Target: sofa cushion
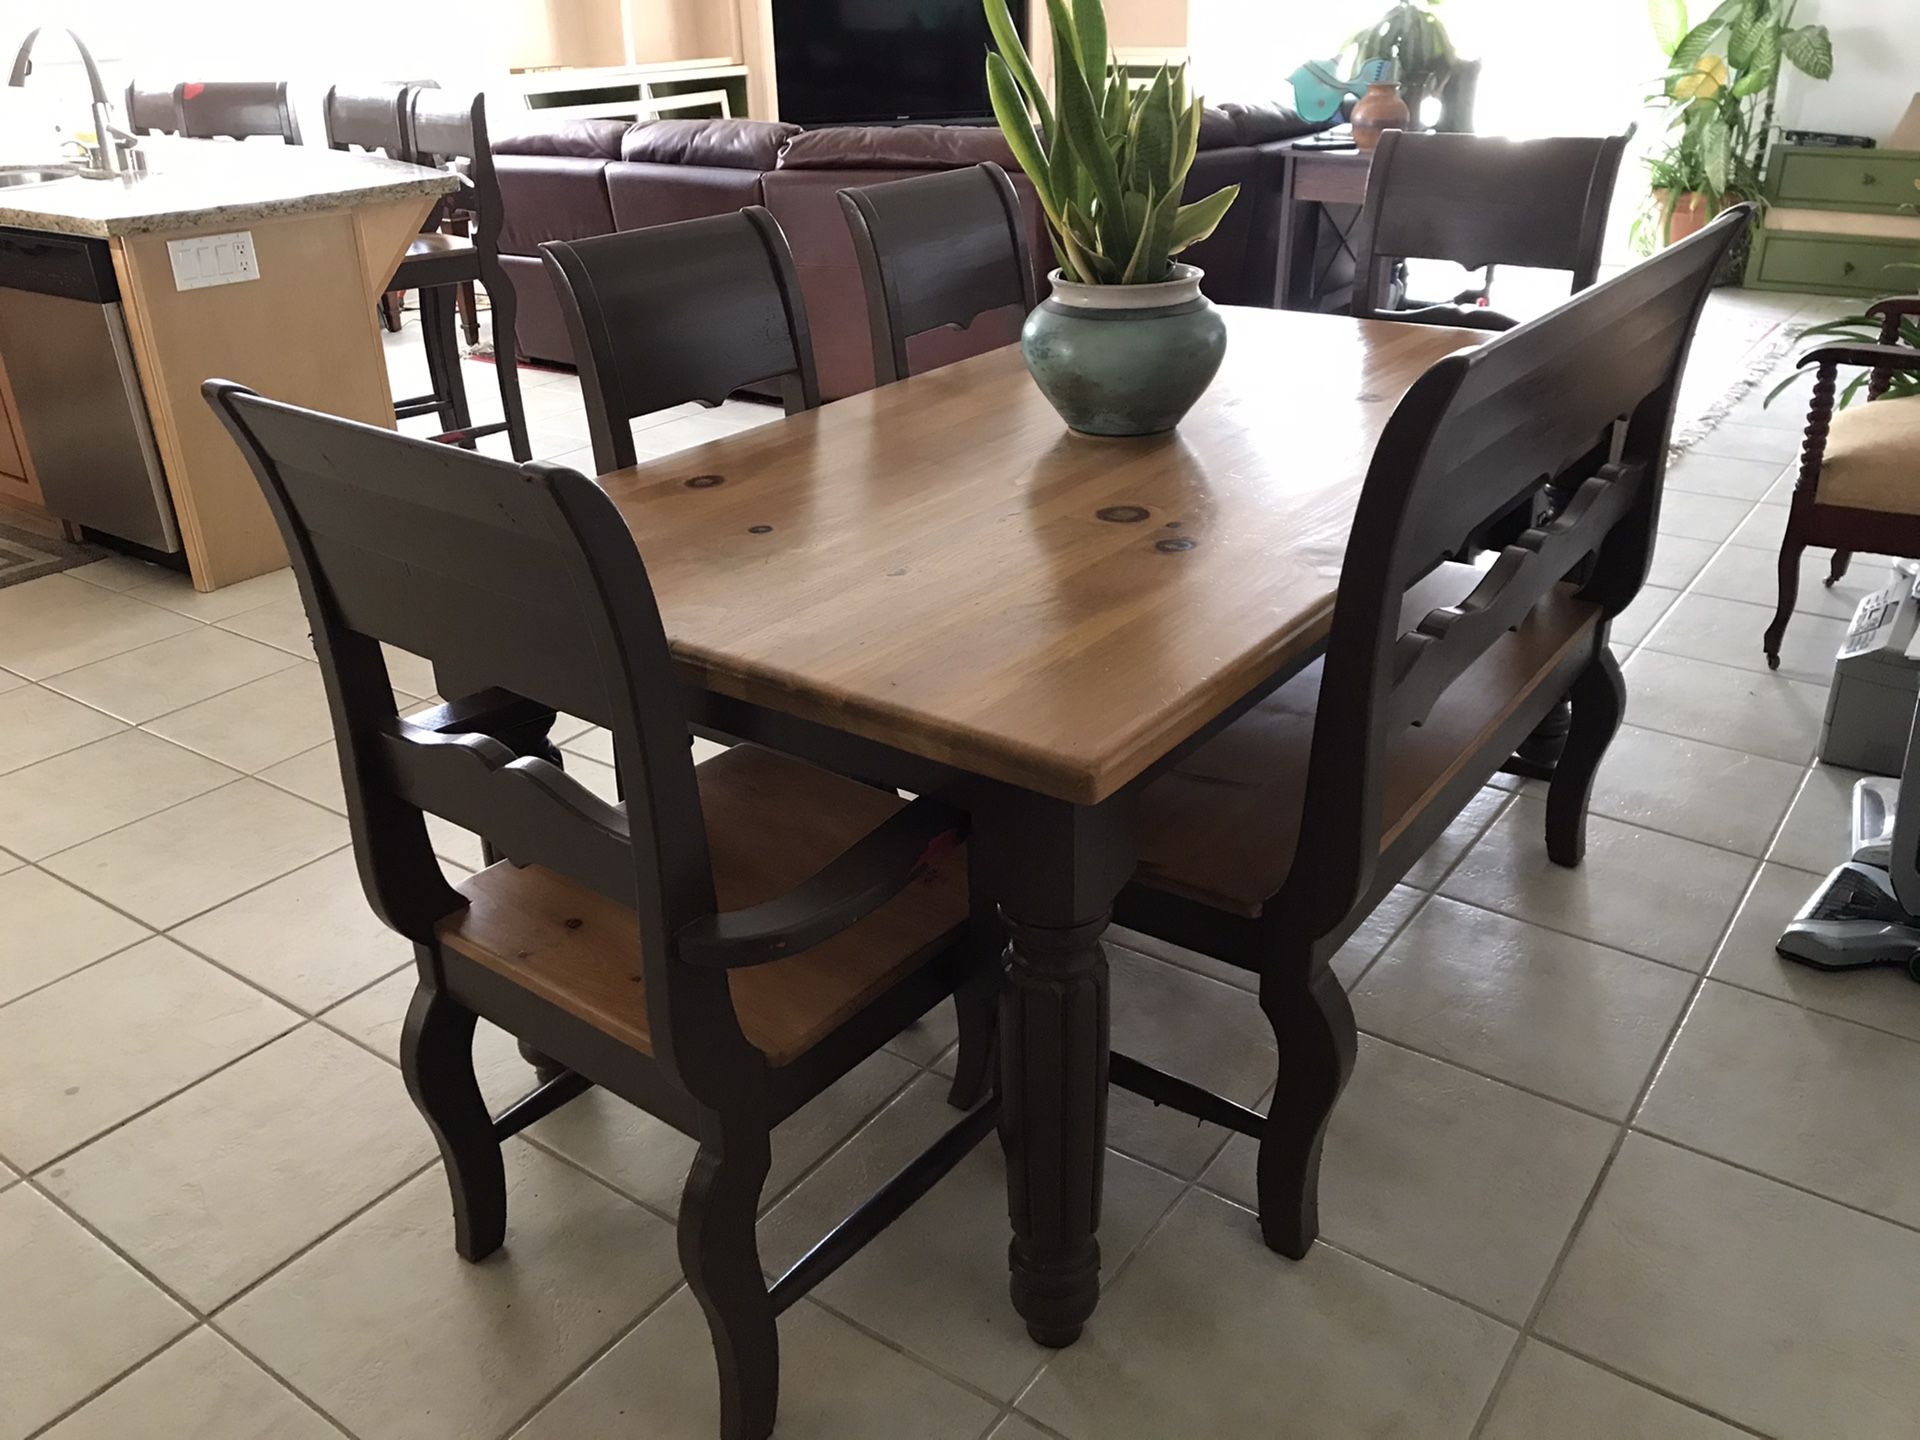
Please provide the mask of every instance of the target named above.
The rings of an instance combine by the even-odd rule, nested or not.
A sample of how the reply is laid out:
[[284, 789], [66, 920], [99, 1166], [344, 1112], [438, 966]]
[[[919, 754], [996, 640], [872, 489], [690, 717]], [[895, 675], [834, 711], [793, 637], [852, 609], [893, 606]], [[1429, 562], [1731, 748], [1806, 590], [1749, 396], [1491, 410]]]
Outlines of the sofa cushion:
[[577, 119], [541, 126], [537, 124], [538, 111], [528, 118], [529, 128], [519, 132], [491, 136], [491, 149], [495, 155], [546, 156], [609, 160], [619, 158], [622, 139], [628, 128], [628, 122], [616, 119]]
[[604, 234], [615, 228], [604, 173], [610, 166], [607, 160], [561, 156], [508, 154], [495, 156], [501, 190], [503, 216], [500, 248], [507, 253], [537, 255], [539, 245], [546, 240], [573, 240]]
[[1253, 146], [1292, 139], [1328, 128], [1332, 122], [1317, 122], [1306, 120], [1291, 108], [1277, 102], [1250, 104], [1229, 102], [1219, 107], [1232, 124], [1234, 137], [1230, 143]]
[[690, 165], [615, 162], [606, 166], [606, 187], [611, 204], [613, 228], [623, 231], [725, 214], [762, 203], [762, 175], [758, 170]]
[[687, 165], [762, 171], [775, 168], [782, 144], [800, 133], [798, 126], [746, 119], [658, 119], [634, 123], [625, 133], [618, 158], [631, 162]]
[[1816, 498], [1821, 505], [1844, 506], [1903, 515], [1920, 514], [1920, 394], [1851, 405], [1834, 417], [1818, 479]]
[[780, 169], [865, 170], [869, 169], [906, 170], [950, 169], [991, 161], [1011, 171], [1018, 168], [1009, 146], [996, 127], [904, 125], [892, 127], [833, 127], [796, 134], [778, 156]]

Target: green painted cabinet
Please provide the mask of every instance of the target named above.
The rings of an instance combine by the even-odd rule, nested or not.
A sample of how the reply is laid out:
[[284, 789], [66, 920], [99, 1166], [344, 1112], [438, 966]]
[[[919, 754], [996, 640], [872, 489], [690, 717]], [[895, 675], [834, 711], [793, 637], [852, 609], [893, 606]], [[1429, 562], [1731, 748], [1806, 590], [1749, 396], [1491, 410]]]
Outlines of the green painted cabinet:
[[[1768, 205], [1778, 210], [1826, 213], [1797, 217], [1789, 229], [1764, 225], [1756, 234], [1745, 282], [1751, 288], [1876, 296], [1891, 292], [1920, 290], [1920, 274], [1894, 267], [1920, 263], [1920, 152], [1776, 146], [1770, 157], [1765, 190]], [[1874, 230], [1911, 216], [1912, 236], [1855, 233], [1841, 215], [1875, 216]]]

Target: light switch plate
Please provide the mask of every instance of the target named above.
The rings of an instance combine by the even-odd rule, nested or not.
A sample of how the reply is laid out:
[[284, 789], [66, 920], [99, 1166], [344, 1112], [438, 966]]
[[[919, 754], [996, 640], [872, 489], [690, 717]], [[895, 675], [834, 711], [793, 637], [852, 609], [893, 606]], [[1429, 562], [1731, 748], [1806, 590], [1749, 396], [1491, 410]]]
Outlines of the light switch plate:
[[177, 290], [182, 291], [258, 280], [259, 272], [251, 231], [240, 231], [168, 241], [168, 251]]

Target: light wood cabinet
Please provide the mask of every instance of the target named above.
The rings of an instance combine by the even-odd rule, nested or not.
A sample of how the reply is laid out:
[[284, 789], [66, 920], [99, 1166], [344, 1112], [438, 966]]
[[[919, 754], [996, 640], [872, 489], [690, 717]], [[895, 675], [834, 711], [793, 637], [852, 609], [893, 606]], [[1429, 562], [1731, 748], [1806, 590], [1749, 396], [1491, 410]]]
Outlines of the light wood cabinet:
[[4, 357], [0, 357], [0, 499], [17, 506], [24, 505], [37, 510], [43, 509], [42, 495], [23, 441], [16, 408], [6, 374]]

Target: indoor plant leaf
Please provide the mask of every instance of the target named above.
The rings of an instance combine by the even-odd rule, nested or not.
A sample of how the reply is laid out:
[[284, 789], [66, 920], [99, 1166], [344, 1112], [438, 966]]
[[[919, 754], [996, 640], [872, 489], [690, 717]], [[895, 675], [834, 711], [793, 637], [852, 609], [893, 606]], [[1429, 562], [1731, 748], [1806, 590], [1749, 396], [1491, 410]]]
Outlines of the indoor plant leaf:
[[1686, 0], [1649, 0], [1648, 9], [1656, 40], [1664, 54], [1671, 54], [1689, 30]]
[[1729, 128], [1715, 111], [1710, 122], [1702, 125], [1699, 138], [1700, 156], [1708, 191], [1706, 199], [1711, 208], [1726, 191], [1732, 158], [1732, 136]]
[[1176, 215], [1169, 253], [1176, 254], [1211, 235], [1239, 193], [1239, 186], [1235, 183], [1197, 202], [1181, 205]]
[[1832, 42], [1826, 26], [1808, 25], [1782, 33], [1779, 38], [1780, 50], [1794, 66], [1815, 79], [1828, 79], [1832, 76], [1834, 62]]
[[1108, 28], [1102, 0], [1074, 0], [1073, 19], [1081, 70], [1091, 84], [1096, 76], [1104, 76], [1108, 69]]
[[1026, 101], [1026, 107], [1038, 116], [1040, 130], [1050, 137], [1054, 130], [1054, 116], [1044, 88], [1040, 83], [1008, 10], [1006, 0], [984, 0], [984, 9], [996, 51], [1009, 69]]
[[1034, 187], [1043, 209], [1057, 226], [1062, 216], [1054, 201], [1047, 159], [1009, 64], [999, 53], [989, 52], [986, 60], [989, 97], [997, 122], [1017, 161]]
[[1723, 23], [1713, 18], [1702, 22], [1686, 35], [1674, 49], [1670, 58], [1672, 67], [1677, 71], [1690, 70], [1707, 51], [1708, 47], [1724, 27]]

